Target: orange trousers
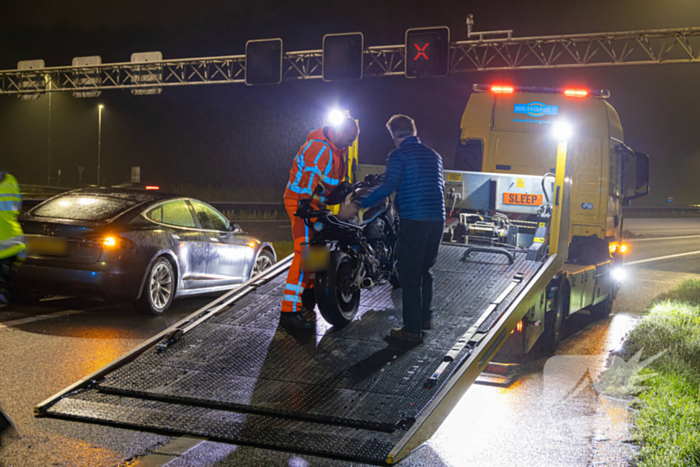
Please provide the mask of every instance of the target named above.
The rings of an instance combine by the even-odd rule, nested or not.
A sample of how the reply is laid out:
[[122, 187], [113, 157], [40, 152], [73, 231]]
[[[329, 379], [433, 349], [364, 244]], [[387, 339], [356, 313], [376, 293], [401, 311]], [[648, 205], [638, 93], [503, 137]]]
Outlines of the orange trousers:
[[294, 243], [294, 254], [292, 263], [288, 273], [287, 279], [282, 302], [281, 312], [297, 312], [301, 311], [302, 303], [302, 294], [305, 289], [313, 287], [315, 276], [314, 272], [304, 271], [302, 268], [302, 252], [306, 248], [302, 243], [309, 242], [315, 232], [306, 225], [303, 219], [297, 218], [294, 214], [298, 208], [298, 201], [285, 199], [285, 207], [291, 220]]

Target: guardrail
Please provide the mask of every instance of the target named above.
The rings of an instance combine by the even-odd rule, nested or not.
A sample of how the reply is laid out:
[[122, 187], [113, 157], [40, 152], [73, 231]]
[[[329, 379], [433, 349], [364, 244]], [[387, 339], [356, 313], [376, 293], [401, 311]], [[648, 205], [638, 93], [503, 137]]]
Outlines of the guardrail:
[[[287, 220], [288, 216], [284, 204], [276, 202], [237, 202], [216, 201], [208, 203], [223, 213], [231, 220]], [[654, 217], [691, 217], [700, 216], [700, 207], [692, 206], [629, 206], [623, 208], [623, 214], [627, 217], [633, 218]], [[36, 186], [38, 188], [50, 188], [54, 190], [60, 190], [53, 194], [40, 194], [27, 189], [35, 186], [28, 185], [23, 185], [23, 203], [22, 207], [25, 211], [34, 207], [52, 196], [61, 192], [72, 190], [68, 188]]]
[[629, 206], [623, 208], [623, 214], [629, 218], [648, 218], [659, 217], [663, 218], [684, 217], [700, 217], [700, 207], [692, 206], [649, 206], [643, 207]]
[[208, 203], [223, 213], [228, 219], [233, 220], [288, 220], [289, 218], [283, 203], [267, 202], [210, 202]]

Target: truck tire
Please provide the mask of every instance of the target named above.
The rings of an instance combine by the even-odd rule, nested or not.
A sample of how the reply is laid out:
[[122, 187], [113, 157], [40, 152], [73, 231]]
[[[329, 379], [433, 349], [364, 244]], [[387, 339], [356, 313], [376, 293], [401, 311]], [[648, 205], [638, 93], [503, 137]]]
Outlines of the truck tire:
[[545, 329], [541, 336], [542, 348], [546, 353], [554, 353], [558, 348], [562, 340], [565, 322], [569, 312], [570, 288], [567, 280], [563, 279], [555, 289], [554, 305], [553, 309], [545, 314]]
[[142, 293], [140, 298], [132, 304], [139, 311], [145, 314], [160, 315], [164, 314], [170, 307], [175, 296], [176, 288], [176, 276], [171, 262], [166, 258], [162, 256], [155, 260], [148, 271]]
[[314, 286], [317, 305], [322, 316], [329, 324], [339, 327], [344, 327], [352, 321], [359, 310], [360, 289], [351, 290], [355, 267], [350, 257], [341, 251], [333, 251], [331, 255], [328, 271], [317, 271]]
[[607, 319], [611, 312], [613, 305], [614, 298], [613, 297], [613, 293], [611, 290], [608, 294], [605, 300], [595, 305], [592, 305], [589, 309], [591, 314], [594, 318], [598, 320]]

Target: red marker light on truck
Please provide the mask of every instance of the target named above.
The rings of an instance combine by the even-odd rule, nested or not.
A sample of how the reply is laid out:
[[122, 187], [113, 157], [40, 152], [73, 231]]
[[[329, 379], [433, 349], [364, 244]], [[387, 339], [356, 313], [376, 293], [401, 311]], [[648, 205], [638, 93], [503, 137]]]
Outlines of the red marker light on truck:
[[583, 98], [588, 96], [588, 92], [587, 90], [577, 89], [565, 89], [564, 91], [564, 95], [568, 97], [579, 97]]
[[145, 189], [148, 190], [158, 190], [161, 188], [158, 186], [146, 186]]
[[514, 88], [511, 86], [492, 85], [494, 86], [491, 86], [491, 92], [501, 94], [511, 94], [514, 92]]

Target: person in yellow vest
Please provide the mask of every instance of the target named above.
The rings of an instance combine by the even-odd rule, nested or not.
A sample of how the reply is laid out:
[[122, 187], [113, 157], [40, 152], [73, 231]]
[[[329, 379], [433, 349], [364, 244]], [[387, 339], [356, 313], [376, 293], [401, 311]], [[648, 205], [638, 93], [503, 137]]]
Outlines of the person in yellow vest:
[[21, 204], [21, 197], [19, 185], [15, 178], [0, 167], [0, 303], [6, 303], [9, 289], [12, 270], [25, 259], [25, 243], [22, 230], [17, 218], [20, 212]]

